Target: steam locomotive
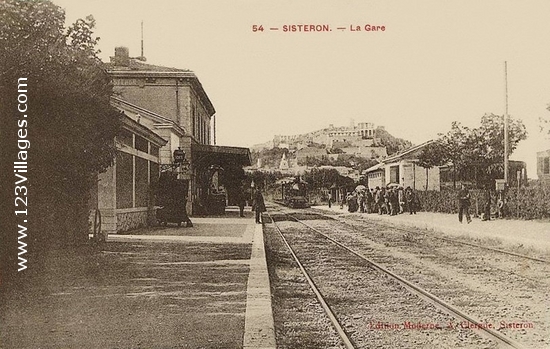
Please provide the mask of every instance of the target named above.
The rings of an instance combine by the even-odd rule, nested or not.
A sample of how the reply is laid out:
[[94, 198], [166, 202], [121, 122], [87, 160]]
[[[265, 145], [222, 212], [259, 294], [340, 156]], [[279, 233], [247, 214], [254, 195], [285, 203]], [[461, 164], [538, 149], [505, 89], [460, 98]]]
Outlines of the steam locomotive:
[[279, 180], [278, 182], [281, 186], [281, 200], [276, 200], [277, 202], [282, 204], [288, 207], [295, 208], [306, 208], [310, 207], [308, 196], [308, 187], [307, 182], [303, 181], [300, 177], [295, 178], [293, 177], [290, 177]]

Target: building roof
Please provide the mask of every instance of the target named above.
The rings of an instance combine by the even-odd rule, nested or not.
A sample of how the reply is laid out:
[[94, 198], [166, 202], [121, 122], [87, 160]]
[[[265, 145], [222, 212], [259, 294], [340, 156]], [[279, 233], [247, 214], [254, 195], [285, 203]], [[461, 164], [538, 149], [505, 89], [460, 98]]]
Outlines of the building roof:
[[211, 164], [221, 165], [222, 166], [230, 164], [234, 165], [249, 166], [251, 165], [251, 158], [250, 149], [242, 147], [223, 146], [192, 143], [191, 150], [198, 157], [196, 162], [203, 166], [207, 167]]
[[145, 117], [153, 120], [154, 124], [157, 128], [170, 128], [174, 130], [174, 132], [180, 136], [187, 134], [186, 130], [181, 126], [176, 123], [171, 119], [141, 107], [117, 97], [111, 97], [111, 105], [120, 110], [127, 113], [131, 113]]
[[104, 63], [105, 68], [109, 71], [136, 71], [159, 72], [192, 72], [191, 70], [187, 69], [174, 68], [149, 64], [144, 63], [138, 59], [130, 58], [128, 66], [124, 66], [118, 65], [114, 62]]
[[198, 78], [193, 71], [187, 69], [183, 69], [147, 64], [137, 59], [129, 57], [128, 52], [118, 53], [115, 49], [115, 56], [111, 58], [111, 62], [103, 64], [110, 77], [117, 78], [176, 78], [176, 81], [189, 82], [195, 91], [210, 116], [215, 115], [215, 109]]
[[430, 140], [424, 143], [409, 148], [397, 154], [387, 157], [384, 159], [380, 160], [380, 163], [369, 168], [364, 171], [366, 173], [374, 172], [383, 168], [386, 164], [394, 162], [399, 161], [410, 156], [424, 147], [434, 142], [434, 140]]
[[383, 163], [379, 163], [373, 166], [372, 166], [364, 171], [364, 173], [368, 173], [373, 172], [377, 170], [379, 170], [383, 168], [385, 164]]
[[399, 153], [390, 156], [386, 158], [381, 160], [382, 163], [389, 163], [397, 161], [395, 160], [400, 160], [415, 152], [432, 143], [436, 141], [433, 140], [429, 140], [419, 145], [414, 146], [407, 149]]
[[161, 137], [145, 126], [135, 121], [128, 116], [121, 110], [121, 122], [123, 127], [144, 138], [150, 141], [159, 147], [164, 146], [168, 141]]

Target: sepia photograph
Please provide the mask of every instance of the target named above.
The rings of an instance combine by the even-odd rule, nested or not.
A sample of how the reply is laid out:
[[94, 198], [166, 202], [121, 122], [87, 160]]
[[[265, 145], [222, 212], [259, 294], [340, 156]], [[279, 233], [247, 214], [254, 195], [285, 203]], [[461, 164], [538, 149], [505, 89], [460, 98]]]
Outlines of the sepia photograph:
[[550, 1], [326, 0], [158, 0], [0, 0], [0, 191], [0, 349], [313, 349], [406, 348], [539, 349], [550, 348], [550, 37]]

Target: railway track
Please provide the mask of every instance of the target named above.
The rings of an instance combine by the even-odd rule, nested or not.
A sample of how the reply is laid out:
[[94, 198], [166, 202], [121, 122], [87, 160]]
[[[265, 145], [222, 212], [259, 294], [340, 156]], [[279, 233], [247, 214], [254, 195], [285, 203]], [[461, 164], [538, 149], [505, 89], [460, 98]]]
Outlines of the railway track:
[[[455, 238], [449, 238], [441, 236], [434, 236], [430, 235], [430, 238], [457, 244], [473, 247], [475, 247], [479, 249], [486, 250], [502, 254], [521, 258], [527, 260], [534, 261], [547, 264], [550, 264], [550, 261], [546, 259], [522, 254], [514, 252], [478, 244], [460, 240]], [[424, 237], [428, 235], [419, 229], [398, 227], [381, 221], [376, 221], [376, 224], [380, 225], [399, 231], [406, 233], [422, 234]], [[337, 221], [347, 225], [352, 225], [350, 222], [330, 216], [325, 215], [321, 213], [314, 213]]]
[[332, 238], [318, 229], [308, 224], [292, 215], [280, 211], [275, 213], [268, 213], [275, 228], [283, 240], [326, 313], [343, 342], [347, 348], [355, 348], [359, 346], [350, 337], [338, 319], [337, 314], [323, 295], [314, 279], [308, 271], [307, 263], [302, 263], [300, 253], [297, 253], [292, 246], [293, 242], [288, 240], [279, 224], [282, 215], [286, 219], [297, 223], [304, 227], [314, 235], [323, 239], [314, 239], [318, 245], [322, 241], [336, 247], [340, 252], [344, 251], [352, 258], [358, 259], [365, 263], [377, 272], [390, 278], [406, 289], [411, 294], [430, 304], [437, 309], [457, 319], [462, 323], [467, 323], [469, 327], [475, 329], [486, 338], [490, 339], [498, 348], [524, 348], [521, 344], [507, 337], [486, 325], [486, 323], [473, 318], [456, 307], [450, 304], [402, 277], [392, 272], [370, 258], [348, 246]]
[[322, 307], [343, 343], [347, 349], [355, 349], [354, 345], [351, 341], [344, 329], [337, 319], [332, 309], [328, 304], [307, 271], [296, 254], [272, 216], [268, 213], [269, 216], [273, 224], [276, 228], [285, 245], [288, 249], [299, 268]]
[[[378, 226], [382, 226], [390, 230], [402, 232], [409, 236], [419, 236], [425, 239], [442, 241], [452, 245], [474, 247], [483, 251], [487, 251], [502, 255], [515, 257], [526, 261], [537, 262], [540, 266], [545, 265], [550, 265], [550, 261], [545, 259], [496, 248], [461, 240], [458, 238], [450, 238], [424, 232], [420, 229], [416, 229], [412, 227], [403, 228], [389, 223], [377, 220], [366, 220], [362, 219], [358, 222], [373, 224]], [[316, 212], [312, 214], [333, 220], [355, 229], [359, 227], [363, 228], [364, 226], [346, 220], [321, 213]], [[517, 272], [507, 270], [493, 266], [493, 268], [512, 274], [516, 275], [517, 277], [539, 283], [542, 280], [536, 280]]]

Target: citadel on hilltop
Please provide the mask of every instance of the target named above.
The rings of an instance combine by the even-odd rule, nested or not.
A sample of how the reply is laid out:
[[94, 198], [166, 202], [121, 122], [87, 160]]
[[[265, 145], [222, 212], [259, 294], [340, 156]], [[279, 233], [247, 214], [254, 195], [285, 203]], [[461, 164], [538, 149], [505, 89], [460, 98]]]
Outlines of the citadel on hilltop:
[[366, 122], [362, 122], [355, 125], [352, 120], [349, 126], [336, 127], [331, 123], [328, 128], [303, 134], [295, 135], [275, 135], [273, 139], [273, 147], [286, 148], [296, 148], [298, 149], [306, 147], [312, 143], [322, 144], [329, 148], [338, 147], [346, 143], [352, 146], [366, 146], [373, 147], [380, 143], [380, 139], [376, 139], [376, 130], [385, 128], [382, 126], [375, 127], [374, 123]]
[[352, 156], [371, 160], [385, 158], [388, 154], [388, 150], [384, 140], [380, 137], [387, 134], [383, 126], [376, 127], [373, 123], [367, 122], [362, 122], [355, 125], [352, 120], [349, 126], [344, 126], [336, 127], [332, 124], [327, 128], [297, 135], [275, 135], [272, 142], [265, 143], [251, 148], [255, 150], [268, 149], [288, 149], [292, 155], [288, 160], [291, 168], [293, 162], [295, 165], [306, 164], [307, 159], [329, 159], [334, 161], [343, 156]]
[[410, 142], [396, 138], [389, 134], [383, 126], [377, 126], [370, 122], [360, 122], [356, 126], [352, 119], [349, 126], [335, 126], [331, 124], [326, 128], [306, 133], [294, 135], [275, 135], [271, 141], [251, 147], [254, 168], [266, 170], [297, 171], [303, 168], [325, 166], [346, 166], [356, 168], [368, 166], [379, 162], [385, 157], [410, 146]]

